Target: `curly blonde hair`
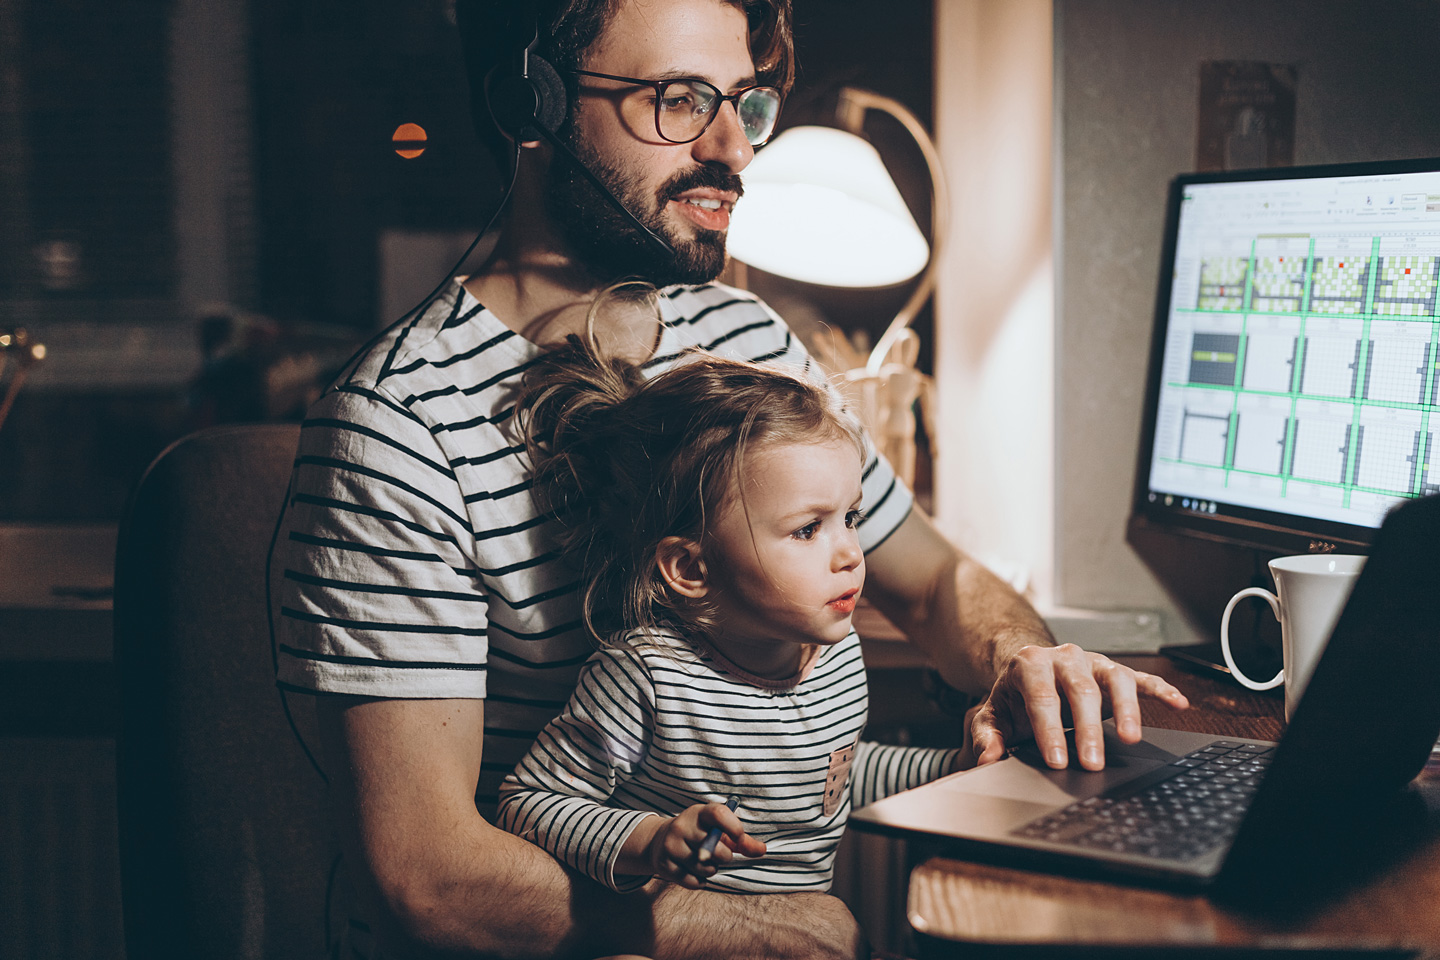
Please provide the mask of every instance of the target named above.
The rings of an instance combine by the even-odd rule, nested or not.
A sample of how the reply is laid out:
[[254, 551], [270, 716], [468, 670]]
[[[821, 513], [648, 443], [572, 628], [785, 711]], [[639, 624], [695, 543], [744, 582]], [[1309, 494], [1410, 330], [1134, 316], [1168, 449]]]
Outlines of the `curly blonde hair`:
[[673, 535], [705, 545], [708, 526], [720, 515], [748, 456], [770, 444], [848, 439], [864, 457], [862, 430], [832, 390], [777, 366], [723, 359], [696, 351], [650, 380], [633, 362], [600, 358], [574, 335], [563, 347], [545, 354], [528, 370], [511, 420], [524, 442], [533, 467], [533, 494], [540, 510], [553, 513], [561, 525], [560, 542], [582, 575], [582, 618], [588, 632], [601, 644], [618, 632], [665, 625], [706, 633], [715, 627], [713, 602], [683, 598], [669, 591], [655, 564], [660, 541]]

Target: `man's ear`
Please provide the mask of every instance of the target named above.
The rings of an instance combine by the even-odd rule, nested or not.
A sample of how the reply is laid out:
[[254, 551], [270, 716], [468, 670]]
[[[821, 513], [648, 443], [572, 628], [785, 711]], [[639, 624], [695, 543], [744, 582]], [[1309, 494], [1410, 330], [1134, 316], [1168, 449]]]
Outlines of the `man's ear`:
[[699, 545], [692, 540], [671, 536], [663, 539], [656, 548], [655, 562], [660, 575], [670, 589], [679, 595], [691, 599], [700, 599], [709, 593], [706, 567]]

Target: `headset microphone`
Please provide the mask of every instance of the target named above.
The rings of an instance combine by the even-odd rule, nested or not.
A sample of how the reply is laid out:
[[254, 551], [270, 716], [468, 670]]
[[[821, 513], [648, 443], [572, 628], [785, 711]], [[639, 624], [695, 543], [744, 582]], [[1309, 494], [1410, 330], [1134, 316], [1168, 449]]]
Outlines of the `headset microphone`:
[[639, 219], [582, 160], [549, 129], [541, 127], [540, 132], [556, 152], [566, 159], [602, 194], [619, 213], [669, 257], [675, 257], [676, 251], [666, 240]]
[[[465, 46], [477, 129], [483, 129], [481, 103], [495, 127], [515, 144], [544, 139], [557, 155], [573, 166], [594, 189], [652, 244], [669, 259], [677, 255], [670, 243], [641, 220], [557, 135], [569, 112], [567, 90], [557, 71], [547, 60], [531, 52], [540, 31], [532, 4], [503, 5], [488, 12], [475, 0], [462, 0], [457, 5], [457, 19]], [[513, 60], [489, 70], [484, 72], [481, 63], [507, 47]], [[476, 81], [483, 76], [482, 89], [476, 90]]]

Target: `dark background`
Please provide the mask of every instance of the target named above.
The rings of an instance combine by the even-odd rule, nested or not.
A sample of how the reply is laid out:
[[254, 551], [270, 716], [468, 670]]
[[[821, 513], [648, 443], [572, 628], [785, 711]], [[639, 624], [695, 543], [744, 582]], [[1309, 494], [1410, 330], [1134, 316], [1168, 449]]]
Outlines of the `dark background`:
[[[483, 225], [499, 195], [500, 179], [472, 132], [460, 50], [445, 0], [218, 0], [198, 9], [199, 0], [0, 0], [0, 331], [21, 326], [48, 348], [0, 431], [0, 521], [113, 521], [143, 468], [164, 445], [191, 430], [214, 422], [295, 418], [326, 373], [384, 323], [382, 237], [397, 232], [444, 237], [449, 245], [405, 260], [400, 302], [415, 302], [446, 274], [455, 243]], [[824, 122], [840, 85], [857, 85], [895, 97], [931, 123], [930, 0], [898, 0], [876, 18], [874, 5], [851, 0], [796, 0], [795, 12], [800, 74], [782, 123]], [[881, 329], [909, 292], [904, 288], [826, 301], [822, 291], [803, 289], [838, 326]], [[870, 121], [923, 228], [928, 226], [928, 200], [918, 153], [881, 118]], [[405, 121], [421, 124], [430, 136], [421, 157], [402, 160], [391, 147], [390, 134]], [[759, 273], [750, 282], [763, 295], [775, 285]]]
[[[19, 530], [31, 540], [0, 537], [2, 551], [76, 532], [99, 581], [113, 551], [114, 528], [136, 479], [165, 444], [212, 422], [299, 418], [307, 398], [350, 351], [435, 286], [489, 215], [499, 193], [498, 175], [475, 141], [455, 31], [440, 0], [0, 0], [0, 333], [21, 326], [48, 348], [0, 429], [0, 535]], [[114, 764], [117, 709], [108, 606], [98, 585], [92, 602], [38, 597], [42, 609], [0, 609], [0, 960], [122, 957]], [[785, 120], [818, 120], [842, 82], [863, 86], [902, 100], [931, 122], [930, 0], [898, 0], [881, 17], [859, 0], [796, 0], [800, 77]], [[873, 728], [879, 737], [947, 722], [912, 694], [918, 681], [894, 671], [877, 681]], [[880, 327], [906, 295], [903, 288], [850, 311], [836, 310], [836, 320]], [[390, 134], [408, 121], [428, 130], [427, 150], [413, 161], [396, 156]], [[900, 150], [896, 166], [923, 224], [928, 197], [902, 172], [917, 160]], [[395, 267], [381, 252], [397, 236], [424, 240]], [[14, 365], [0, 377], [1, 397]]]

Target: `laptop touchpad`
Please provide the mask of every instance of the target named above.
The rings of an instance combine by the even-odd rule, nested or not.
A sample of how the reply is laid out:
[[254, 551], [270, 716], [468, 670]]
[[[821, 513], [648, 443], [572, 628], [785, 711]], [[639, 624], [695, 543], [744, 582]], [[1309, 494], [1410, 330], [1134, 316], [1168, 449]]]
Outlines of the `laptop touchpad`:
[[1023, 749], [1014, 757], [946, 779], [945, 786], [956, 792], [1044, 804], [1051, 807], [1068, 805], [1076, 800], [1096, 795], [1118, 784], [1126, 782], [1162, 765], [1162, 761], [1113, 755], [1109, 756], [1104, 771], [1091, 772], [1073, 765], [1062, 770], [1050, 770], [1037, 756], [1029, 757]]

